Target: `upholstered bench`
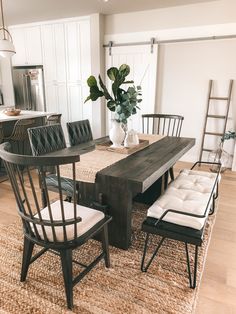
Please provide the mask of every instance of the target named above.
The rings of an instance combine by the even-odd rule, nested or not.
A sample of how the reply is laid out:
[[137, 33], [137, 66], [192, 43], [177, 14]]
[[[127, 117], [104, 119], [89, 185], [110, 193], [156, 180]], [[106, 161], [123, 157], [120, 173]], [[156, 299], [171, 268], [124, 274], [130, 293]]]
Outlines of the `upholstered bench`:
[[[220, 173], [221, 165], [216, 163], [218, 166], [218, 173], [194, 170], [197, 165], [204, 164], [209, 164], [206, 162], [196, 162], [191, 170], [183, 169], [175, 180], [170, 183], [164, 194], [157, 199], [148, 210], [147, 217], [142, 225], [142, 230], [147, 233], [141, 267], [142, 271], [146, 272], [155, 257], [165, 238], [168, 238], [181, 241], [185, 243], [190, 286], [192, 288], [196, 288], [197, 261], [198, 253], [198, 247], [202, 244], [205, 226], [208, 215], [213, 213], [215, 208], [215, 200], [218, 196], [218, 183], [220, 179]], [[149, 238], [149, 234], [156, 234], [161, 236], [162, 238], [150, 259], [144, 267]], [[194, 273], [192, 279], [188, 248], [188, 244], [195, 244], [195, 254]]]

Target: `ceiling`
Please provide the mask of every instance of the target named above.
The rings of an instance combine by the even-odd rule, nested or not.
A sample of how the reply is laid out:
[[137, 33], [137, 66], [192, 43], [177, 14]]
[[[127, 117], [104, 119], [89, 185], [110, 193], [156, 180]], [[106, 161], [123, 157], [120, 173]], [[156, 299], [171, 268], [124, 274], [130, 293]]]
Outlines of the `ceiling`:
[[9, 25], [40, 21], [85, 15], [96, 13], [110, 14], [137, 11], [148, 10], [157, 8], [161, 8], [173, 6], [187, 5], [190, 4], [204, 2], [217, 1], [215, 0], [3, 0], [3, 7], [6, 24]]

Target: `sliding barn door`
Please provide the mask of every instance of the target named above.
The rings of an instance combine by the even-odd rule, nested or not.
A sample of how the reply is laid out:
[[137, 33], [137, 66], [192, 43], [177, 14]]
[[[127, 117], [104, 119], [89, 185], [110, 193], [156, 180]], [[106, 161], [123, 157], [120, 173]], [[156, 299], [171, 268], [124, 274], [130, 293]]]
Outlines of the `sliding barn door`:
[[[118, 67], [122, 64], [129, 64], [131, 71], [127, 79], [134, 81], [134, 85], [140, 85], [142, 88], [142, 102], [138, 105], [140, 105], [141, 110], [138, 110], [138, 113], [132, 116], [132, 128], [140, 132], [142, 129], [141, 115], [144, 113], [154, 113], [155, 111], [156, 90], [157, 68], [157, 45], [153, 45], [153, 51], [151, 52], [151, 45], [138, 45], [136, 46], [131, 46], [113, 47], [111, 50], [111, 55], [109, 52], [109, 48], [106, 48], [106, 70], [113, 66]], [[108, 109], [107, 112], [107, 134], [110, 127], [111, 113]], [[111, 88], [109, 78], [106, 83]], [[124, 86], [125, 89], [129, 86]]]

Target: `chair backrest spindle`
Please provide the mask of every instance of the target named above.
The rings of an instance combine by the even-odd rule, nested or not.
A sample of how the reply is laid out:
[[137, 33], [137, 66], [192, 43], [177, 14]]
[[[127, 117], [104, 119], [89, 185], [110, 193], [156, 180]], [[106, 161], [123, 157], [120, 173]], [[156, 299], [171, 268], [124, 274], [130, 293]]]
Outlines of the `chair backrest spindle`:
[[156, 134], [179, 137], [180, 135], [184, 118], [183, 116], [167, 114], [143, 114], [142, 117], [142, 127], [143, 133], [152, 134]]

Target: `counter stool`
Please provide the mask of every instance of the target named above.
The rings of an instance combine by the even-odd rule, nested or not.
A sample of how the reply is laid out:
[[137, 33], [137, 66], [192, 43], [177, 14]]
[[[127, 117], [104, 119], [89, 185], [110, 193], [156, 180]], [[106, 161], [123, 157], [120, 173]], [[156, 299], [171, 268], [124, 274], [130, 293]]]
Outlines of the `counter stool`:
[[3, 127], [3, 123], [0, 123], [0, 145], [3, 141], [4, 137]]
[[31, 118], [26, 118], [28, 119], [21, 119], [16, 122], [13, 129], [12, 134], [8, 137], [4, 139], [7, 141], [12, 142], [16, 144], [17, 145], [13, 148], [16, 150], [16, 153], [24, 155], [25, 153], [25, 141], [28, 140], [28, 136], [27, 129], [32, 127], [36, 126], [36, 120]]
[[62, 114], [51, 114], [53, 115], [49, 115], [46, 119], [46, 125], [61, 124], [61, 118]]
[[[0, 123], [0, 145], [4, 140], [4, 136], [3, 127], [3, 123]], [[2, 161], [0, 158], [0, 173], [2, 170]]]

